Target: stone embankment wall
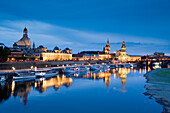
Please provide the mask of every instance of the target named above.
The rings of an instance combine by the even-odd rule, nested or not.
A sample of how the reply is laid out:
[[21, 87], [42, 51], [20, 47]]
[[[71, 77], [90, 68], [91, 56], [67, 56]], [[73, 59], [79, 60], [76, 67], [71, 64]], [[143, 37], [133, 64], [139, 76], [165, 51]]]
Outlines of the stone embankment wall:
[[32, 61], [28, 62], [10, 62], [0, 63], [0, 70], [11, 70], [13, 66], [14, 67], [16, 68], [14, 69], [30, 69], [32, 65], [34, 68], [35, 66], [39, 68], [51, 67], [55, 67], [70, 64], [68, 65], [79, 64], [88, 64], [88, 62], [92, 64], [95, 63], [101, 63], [106, 62], [104, 63], [109, 63], [109, 61], [44, 61], [46, 62], [41, 61], [37, 61], [31, 62]]

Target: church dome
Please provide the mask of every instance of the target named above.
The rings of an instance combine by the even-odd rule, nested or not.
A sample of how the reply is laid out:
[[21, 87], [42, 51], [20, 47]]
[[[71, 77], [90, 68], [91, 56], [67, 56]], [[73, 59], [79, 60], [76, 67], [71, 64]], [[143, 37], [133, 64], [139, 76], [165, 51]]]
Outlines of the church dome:
[[17, 45], [16, 41], [13, 45], [13, 46], [17, 46]]
[[59, 47], [57, 46], [53, 49], [55, 50], [59, 50]]
[[69, 48], [65, 48], [65, 50], [72, 50]]
[[27, 28], [25, 26], [23, 36], [17, 43], [18, 47], [25, 48], [31, 48], [31, 43], [30, 38], [28, 38], [27, 32]]
[[38, 48], [40, 49], [41, 48], [46, 48], [42, 45], [41, 44]]

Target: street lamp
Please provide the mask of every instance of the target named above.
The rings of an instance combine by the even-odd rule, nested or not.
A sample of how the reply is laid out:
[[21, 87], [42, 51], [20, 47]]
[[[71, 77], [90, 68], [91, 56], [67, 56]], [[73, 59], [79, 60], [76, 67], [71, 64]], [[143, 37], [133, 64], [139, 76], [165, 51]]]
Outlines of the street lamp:
[[13, 72], [15, 72], [15, 67], [12, 67]]
[[29, 67], [31, 68], [31, 72], [33, 68], [33, 67], [34, 66]]

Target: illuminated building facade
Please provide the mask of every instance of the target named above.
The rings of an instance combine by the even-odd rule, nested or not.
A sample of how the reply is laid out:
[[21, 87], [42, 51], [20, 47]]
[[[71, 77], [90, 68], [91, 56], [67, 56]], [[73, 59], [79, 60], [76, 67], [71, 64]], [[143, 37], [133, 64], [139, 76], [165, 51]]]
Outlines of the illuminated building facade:
[[72, 60], [72, 54], [62, 53], [47, 53], [43, 52], [45, 53], [41, 53], [41, 55], [43, 59], [43, 61], [63, 61]]

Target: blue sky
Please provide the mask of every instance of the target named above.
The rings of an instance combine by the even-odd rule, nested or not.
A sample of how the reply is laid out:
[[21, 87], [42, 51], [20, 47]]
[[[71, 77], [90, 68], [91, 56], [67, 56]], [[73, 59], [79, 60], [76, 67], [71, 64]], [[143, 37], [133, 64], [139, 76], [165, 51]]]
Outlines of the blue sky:
[[160, 52], [164, 52], [170, 55], [170, 0], [103, 0], [31, 0], [27, 1], [19, 0], [5, 0], [0, 2], [0, 42], [2, 42], [8, 46], [12, 46], [13, 42], [15, 42], [20, 39], [20, 37], [25, 26], [28, 28], [28, 34], [32, 42], [34, 41], [37, 47], [41, 44], [45, 46], [49, 49], [53, 49], [55, 46], [59, 46], [59, 48], [63, 49], [66, 47], [73, 49], [73, 52], [76, 53], [83, 50], [102, 50], [105, 45], [108, 38], [109, 38], [111, 45], [111, 52], [115, 52], [115, 51], [120, 49], [123, 38], [124, 37], [126, 43], [127, 49], [128, 54], [135, 55], [151, 54], [156, 51]]

